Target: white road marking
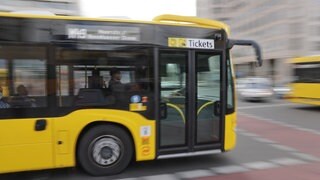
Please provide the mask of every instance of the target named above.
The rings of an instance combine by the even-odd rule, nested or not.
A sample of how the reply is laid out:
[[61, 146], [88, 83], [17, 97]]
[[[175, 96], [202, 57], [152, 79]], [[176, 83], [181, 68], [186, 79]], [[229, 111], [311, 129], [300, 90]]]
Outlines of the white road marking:
[[290, 158], [284, 158], [280, 159], [276, 159], [270, 161], [272, 162], [280, 165], [288, 166], [292, 165], [296, 165], [305, 164], [306, 162], [301, 160]]
[[[287, 127], [296, 129], [300, 127], [299, 126], [291, 124], [282, 123], [282, 125], [286, 126]], [[278, 120], [278, 122], [279, 122], [279, 121]]]
[[216, 173], [223, 174], [236, 173], [249, 171], [250, 170], [242, 166], [234, 165], [231, 165], [229, 166], [216, 167], [210, 169]]
[[314, 132], [309, 130], [311, 129], [300, 127], [296, 127], [298, 128], [294, 128], [301, 131], [311, 132], [312, 133]]
[[242, 135], [252, 137], [260, 137], [256, 134], [247, 132], [241, 132], [243, 133], [239, 133]]
[[320, 161], [320, 159], [311, 155], [297, 152], [290, 153], [296, 156], [300, 159], [288, 158], [281, 158], [273, 159], [269, 161], [260, 161], [244, 163], [240, 165], [231, 165], [214, 167], [207, 169], [199, 169], [187, 171], [177, 172], [173, 174], [163, 174], [131, 178], [117, 179], [120, 180], [170, 180], [189, 179], [193, 179], [197, 178], [215, 176], [221, 174], [230, 174], [235, 173], [246, 172], [255, 170], [259, 170], [275, 168], [283, 166], [287, 166], [305, 164], [309, 162], [316, 161]]
[[253, 139], [255, 140], [263, 143], [267, 143], [272, 144], [276, 143], [276, 142], [265, 138], [257, 137]]
[[296, 104], [286, 103], [282, 103], [284, 104], [280, 104], [264, 105], [249, 106], [239, 107], [236, 109], [240, 110], [245, 109], [249, 109], [264, 108], [271, 108], [285, 106], [292, 106]]
[[143, 180], [176, 180], [180, 179], [176, 176], [171, 174], [163, 174], [159, 175], [147, 176], [142, 177]]
[[270, 162], [260, 161], [258, 162], [247, 163], [243, 164], [243, 165], [248, 168], [253, 169], [259, 170], [266, 169], [275, 168], [280, 166], [278, 165]]
[[242, 133], [247, 132], [243, 129], [241, 129], [237, 127], [236, 130], [236, 132]]
[[309, 130], [305, 130], [305, 131], [318, 135], [320, 135], [320, 131], [319, 131], [312, 129], [307, 129]]
[[271, 119], [262, 119], [266, 121], [267, 121], [280, 125], [288, 127], [292, 126], [290, 127], [292, 128], [297, 128], [298, 126], [285, 123], [285, 122], [273, 120]]
[[256, 120], [265, 121], [279, 125], [290, 128], [297, 130], [298, 130], [311, 133], [313, 134], [320, 135], [320, 132], [313, 129], [306, 128], [297, 126], [298, 125], [294, 125], [280, 121], [272, 120], [274, 119], [265, 118], [254, 115], [249, 114], [247, 113], [239, 112], [240, 115], [248, 116], [248, 117], [256, 119]]
[[295, 156], [296, 156], [302, 159], [310, 161], [320, 161], [320, 158], [318, 158], [312, 155], [303, 153], [295, 152], [291, 154]]
[[278, 144], [272, 144], [270, 145], [278, 149], [286, 151], [293, 151], [297, 152], [299, 150], [289, 147], [290, 146], [286, 146]]
[[207, 170], [193, 170], [191, 171], [179, 172], [175, 174], [181, 178], [187, 179], [198, 178], [212, 176], [217, 175], [215, 174], [211, 171]]

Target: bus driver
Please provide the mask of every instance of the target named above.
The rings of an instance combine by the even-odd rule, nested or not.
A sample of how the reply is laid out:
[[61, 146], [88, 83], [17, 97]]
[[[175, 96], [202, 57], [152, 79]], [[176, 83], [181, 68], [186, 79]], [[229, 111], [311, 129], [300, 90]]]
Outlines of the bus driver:
[[108, 84], [109, 89], [112, 91], [119, 91], [122, 87], [123, 89], [123, 84], [121, 82], [121, 73], [119, 69], [115, 68], [113, 68], [112, 70], [111, 68], [110, 74], [111, 78]]

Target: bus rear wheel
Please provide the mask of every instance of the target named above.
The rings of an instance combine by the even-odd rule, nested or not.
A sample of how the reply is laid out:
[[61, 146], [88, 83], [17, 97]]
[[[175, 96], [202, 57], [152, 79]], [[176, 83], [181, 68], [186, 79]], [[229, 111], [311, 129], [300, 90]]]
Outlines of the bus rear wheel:
[[131, 138], [127, 132], [123, 129], [117, 126], [113, 125], [100, 125], [90, 129], [84, 134], [79, 143], [77, 151], [77, 159], [80, 166], [88, 173], [95, 176], [108, 175], [116, 174], [121, 172], [127, 167], [131, 160], [133, 155], [133, 147]]

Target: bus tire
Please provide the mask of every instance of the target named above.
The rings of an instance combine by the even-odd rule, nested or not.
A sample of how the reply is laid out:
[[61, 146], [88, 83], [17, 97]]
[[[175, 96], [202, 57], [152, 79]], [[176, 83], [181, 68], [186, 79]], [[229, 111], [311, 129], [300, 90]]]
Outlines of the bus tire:
[[133, 144], [130, 136], [123, 128], [113, 125], [100, 125], [92, 128], [87, 131], [80, 140], [77, 151], [77, 159], [80, 166], [88, 173], [94, 176], [109, 175], [120, 173], [122, 171], [126, 168], [132, 159], [133, 153]]

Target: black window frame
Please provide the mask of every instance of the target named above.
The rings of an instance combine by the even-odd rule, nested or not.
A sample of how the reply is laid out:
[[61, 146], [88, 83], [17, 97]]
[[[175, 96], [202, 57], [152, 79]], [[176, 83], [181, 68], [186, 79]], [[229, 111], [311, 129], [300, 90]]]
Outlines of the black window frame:
[[[193, 141], [194, 143], [194, 149], [198, 151], [200, 150], [215, 149], [220, 148], [218, 147], [223, 147], [225, 132], [224, 128], [225, 126], [225, 121], [226, 111], [223, 111], [222, 108], [224, 103], [222, 102], [223, 100], [227, 102], [227, 93], [222, 89], [225, 87], [223, 83], [223, 76], [227, 77], [227, 72], [224, 73], [223, 68], [226, 63], [224, 60], [225, 51], [217, 49], [215, 50], [205, 50], [201, 49], [199, 50], [195, 49], [197, 50], [193, 50], [194, 54], [194, 60], [193, 64], [196, 68], [197, 64], [196, 61], [196, 55], [200, 53], [208, 54], [213, 56], [216, 55], [220, 56], [219, 69], [220, 67], [220, 75], [219, 86], [220, 84], [219, 91], [219, 99], [221, 106], [221, 112], [219, 116], [219, 140], [214, 142], [210, 141], [206, 142], [197, 142], [197, 133], [194, 133]], [[197, 77], [198, 71], [195, 71], [195, 75], [194, 76], [196, 79], [194, 80], [195, 86], [195, 102], [197, 102], [198, 93], [197, 90], [198, 85], [197, 80]], [[198, 128], [197, 117], [194, 117], [195, 121], [194, 128], [194, 132], [198, 130]], [[227, 80], [226, 78], [226, 82], [225, 85], [227, 85]], [[225, 93], [226, 97], [223, 97]], [[195, 115], [196, 116], [196, 113], [194, 113]], [[225, 105], [227, 104], [226, 102]]]
[[[53, 105], [52, 100], [52, 84], [50, 80], [52, 77], [51, 71], [52, 67], [50, 52], [50, 45], [47, 43], [34, 43], [2, 42], [0, 40], [0, 46], [6, 46], [27, 47], [36, 47], [43, 48], [45, 52], [45, 75], [46, 73], [45, 82], [45, 89], [46, 89], [45, 93], [46, 93], [44, 97], [46, 98], [46, 106], [40, 107], [26, 107], [12, 108], [0, 109], [0, 120], [3, 119], [16, 119], [37, 118], [44, 117], [53, 116], [52, 111]], [[9, 89], [9, 94], [10, 96], [14, 94], [13, 87], [14, 89], [13, 83], [14, 79], [13, 72], [13, 61], [11, 60], [6, 59], [7, 63], [8, 73], [8, 78], [7, 76], [9, 83], [8, 85]]]
[[[236, 104], [235, 105], [236, 99], [235, 101], [235, 96], [236, 90], [235, 92], [235, 87], [234, 80], [235, 82], [234, 73], [234, 67], [231, 61], [230, 51], [228, 50], [226, 55], [227, 67], [227, 76], [226, 81], [227, 79], [226, 86], [227, 95], [226, 98], [226, 114], [224, 115], [229, 115], [234, 113], [235, 112], [235, 108]], [[229, 95], [228, 87], [231, 86], [232, 93], [233, 94]], [[231, 107], [227, 106], [229, 105], [228, 102], [231, 97], [231, 103], [232, 101]]]
[[156, 49], [157, 53], [157, 57], [158, 65], [156, 72], [157, 71], [156, 75], [158, 75], [157, 79], [158, 93], [157, 95], [158, 103], [161, 103], [161, 73], [160, 68], [161, 64], [160, 59], [161, 53], [165, 52], [166, 53], [178, 53], [178, 52], [182, 53], [182, 52], [186, 55], [185, 64], [186, 80], [185, 84], [186, 88], [185, 93], [185, 108], [186, 112], [184, 113], [185, 117], [185, 129], [184, 140], [184, 144], [172, 145], [161, 145], [161, 129], [160, 131], [161, 123], [161, 118], [159, 114], [158, 113], [157, 120], [157, 125], [156, 123], [157, 129], [157, 139], [158, 152], [160, 149], [160, 153], [166, 154], [167, 152], [174, 151], [179, 151], [183, 152], [187, 151], [189, 144], [188, 138], [191, 130], [187, 110], [189, 109], [188, 102], [190, 98], [189, 95], [188, 91], [189, 83], [189, 72], [188, 72], [190, 68], [189, 66], [189, 62], [191, 57], [190, 53], [190, 49], [168, 48], [162, 47], [164, 48], [158, 48]]

